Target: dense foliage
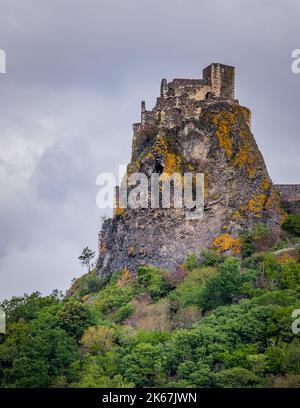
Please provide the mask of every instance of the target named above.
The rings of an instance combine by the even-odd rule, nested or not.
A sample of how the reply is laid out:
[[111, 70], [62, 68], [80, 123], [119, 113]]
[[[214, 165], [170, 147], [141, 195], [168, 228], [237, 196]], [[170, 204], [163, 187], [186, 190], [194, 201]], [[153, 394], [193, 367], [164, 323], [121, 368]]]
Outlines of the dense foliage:
[[300, 215], [294, 214], [289, 214], [287, 218], [283, 224], [283, 229], [299, 237], [300, 235]]
[[[66, 299], [56, 292], [46, 298], [37, 293], [3, 302], [1, 306], [7, 313], [7, 333], [0, 336], [0, 383], [2, 387], [300, 387], [300, 335], [292, 331], [293, 311], [300, 308], [300, 264], [297, 249], [286, 248], [288, 241], [269, 251], [257, 251], [257, 242], [268, 233], [264, 227], [259, 227], [243, 236], [244, 250], [242, 259], [227, 257], [211, 251], [189, 256], [185, 265], [171, 273], [149, 266], [141, 267], [135, 277], [126, 269], [102, 281], [92, 271], [75, 282]], [[296, 227], [289, 224], [289, 233], [295, 235]]]

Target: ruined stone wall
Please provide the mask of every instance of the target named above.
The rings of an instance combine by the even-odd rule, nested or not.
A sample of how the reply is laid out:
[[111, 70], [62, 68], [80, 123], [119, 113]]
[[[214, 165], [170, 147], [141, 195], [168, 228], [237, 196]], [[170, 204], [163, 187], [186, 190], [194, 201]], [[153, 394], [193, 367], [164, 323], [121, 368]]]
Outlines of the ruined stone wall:
[[[166, 78], [162, 80], [160, 96], [157, 100], [156, 104], [152, 110], [147, 110], [144, 101], [142, 101], [141, 108], [141, 126], [156, 126], [172, 128], [179, 126], [182, 120], [189, 118], [198, 118], [203, 108], [211, 103], [215, 103], [215, 99], [226, 101], [235, 104], [239, 103], [234, 98], [234, 83], [235, 77], [234, 68], [221, 64], [212, 64], [203, 70], [203, 79], [175, 79], [169, 83]], [[245, 109], [245, 114], [248, 114], [247, 122], [250, 126], [250, 111]], [[134, 124], [134, 133], [138, 125]]]
[[285, 208], [288, 213], [299, 214], [300, 216], [300, 185], [291, 184], [289, 185], [275, 185], [276, 189], [279, 191], [281, 198], [283, 207]]
[[205, 99], [205, 91], [207, 92], [211, 91], [211, 86], [205, 83], [205, 81], [200, 79], [174, 79], [169, 85], [169, 90], [168, 95], [178, 97], [185, 96], [189, 98], [196, 99], [196, 95], [204, 94], [201, 99]]
[[286, 185], [280, 184], [276, 184], [275, 186], [279, 192], [283, 200], [288, 201], [300, 201], [300, 185], [298, 184], [284, 184]]

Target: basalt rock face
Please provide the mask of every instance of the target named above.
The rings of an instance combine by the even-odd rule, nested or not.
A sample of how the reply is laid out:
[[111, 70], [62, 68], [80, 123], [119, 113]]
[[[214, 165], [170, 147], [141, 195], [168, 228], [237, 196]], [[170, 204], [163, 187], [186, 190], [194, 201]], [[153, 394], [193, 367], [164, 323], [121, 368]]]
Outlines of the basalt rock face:
[[100, 275], [107, 275], [126, 268], [134, 273], [140, 265], [154, 265], [171, 271], [184, 261], [189, 253], [198, 253], [205, 248], [214, 248], [220, 252], [238, 254], [240, 250], [239, 231], [250, 228], [256, 223], [267, 223], [275, 235], [279, 233], [281, 217], [280, 197], [269, 176], [263, 159], [250, 129], [250, 111], [240, 105], [234, 97], [234, 69], [220, 64], [212, 64], [203, 71], [203, 80], [175, 80], [169, 84], [163, 79], [161, 89], [161, 94], [153, 111], [146, 111], [142, 102], [142, 122], [134, 125], [134, 134], [131, 161], [128, 166], [128, 173], [141, 172], [149, 176], [153, 172], [159, 173], [162, 180], [167, 174], [191, 172], [205, 173], [204, 194], [205, 201], [204, 216], [199, 219], [187, 219], [185, 209], [172, 208], [168, 209], [130, 209], [116, 208], [112, 219], [106, 220], [99, 235], [99, 256], [96, 269]]

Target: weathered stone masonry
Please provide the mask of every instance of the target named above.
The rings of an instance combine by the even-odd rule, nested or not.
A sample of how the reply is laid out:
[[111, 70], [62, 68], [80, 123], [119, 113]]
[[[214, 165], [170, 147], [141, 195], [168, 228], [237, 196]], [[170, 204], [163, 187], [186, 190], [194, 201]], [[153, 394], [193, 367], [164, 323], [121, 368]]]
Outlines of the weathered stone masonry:
[[292, 184], [288, 185], [284, 185], [280, 184], [281, 185], [276, 185], [276, 187], [279, 192], [284, 206], [287, 210], [287, 211], [295, 213], [300, 215], [300, 185]]

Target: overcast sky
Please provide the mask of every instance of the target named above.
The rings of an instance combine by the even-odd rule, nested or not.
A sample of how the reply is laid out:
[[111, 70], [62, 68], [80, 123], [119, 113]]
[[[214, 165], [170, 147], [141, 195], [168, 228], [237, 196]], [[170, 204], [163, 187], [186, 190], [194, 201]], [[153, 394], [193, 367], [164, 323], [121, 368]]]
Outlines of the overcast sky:
[[118, 164], [126, 164], [130, 156], [132, 132], [131, 124], [140, 119], [140, 100], [145, 98], [147, 107], [151, 108], [159, 92], [160, 80], [164, 77], [171, 79], [175, 77], [200, 78], [204, 67], [214, 61], [236, 66], [236, 93], [240, 103], [252, 109], [252, 122], [255, 138], [264, 155], [272, 180], [277, 183], [299, 183], [300, 74], [293, 74], [291, 70], [291, 51], [300, 47], [300, 0], [151, 0], [0, 0], [0, 49], [5, 50], [7, 57], [7, 74], [0, 75], [0, 299], [38, 290], [45, 294], [56, 288], [66, 290], [71, 280], [84, 272], [76, 260], [83, 247], [97, 248], [97, 236], [104, 211], [97, 208], [95, 200], [97, 189], [95, 182], [98, 173], [104, 171], [117, 171]]

